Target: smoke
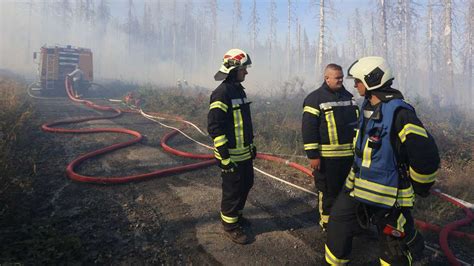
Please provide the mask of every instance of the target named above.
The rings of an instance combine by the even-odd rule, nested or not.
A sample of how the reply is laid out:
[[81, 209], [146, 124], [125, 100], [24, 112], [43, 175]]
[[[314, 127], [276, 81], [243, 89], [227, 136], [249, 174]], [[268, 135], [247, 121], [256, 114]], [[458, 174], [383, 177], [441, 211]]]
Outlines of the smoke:
[[[274, 59], [271, 65], [267, 49], [262, 44], [251, 51], [244, 29], [240, 30], [235, 42], [232, 46], [228, 24], [216, 25], [205, 15], [213, 8], [205, 5], [185, 6], [182, 1], [174, 5], [167, 1], [159, 5], [154, 1], [148, 4], [146, 12], [142, 1], [129, 7], [127, 2], [106, 2], [111, 17], [99, 18], [99, 1], [90, 1], [90, 10], [83, 10], [88, 0], [68, 1], [1, 1], [0, 33], [2, 41], [0, 45], [0, 67], [12, 70], [32, 78], [37, 74], [37, 65], [33, 60], [33, 52], [38, 51], [44, 45], [70, 45], [92, 49], [94, 60], [94, 78], [99, 79], [117, 79], [127, 81], [154, 83], [165, 86], [172, 86], [185, 80], [190, 84], [212, 88], [218, 84], [212, 78], [220, 66], [223, 54], [232, 47], [239, 47], [251, 55], [254, 65], [249, 70], [245, 86], [252, 92], [276, 93], [278, 84], [286, 81], [289, 76], [286, 72], [287, 64]], [[286, 52], [281, 48], [274, 48], [274, 57]], [[144, 20], [145, 12], [149, 15], [148, 22]], [[308, 80], [314, 80], [314, 75], [308, 75]], [[215, 41], [212, 33], [215, 29], [216, 33]]]
[[[279, 18], [272, 36], [269, 31], [270, 11], [264, 8], [268, 3], [258, 3], [258, 32], [250, 33], [251, 6], [248, 2], [242, 6], [242, 19], [236, 21], [232, 4], [227, 1], [165, 1], [135, 0], [131, 1], [91, 0], [54, 0], [48, 1], [32, 0], [0, 1], [0, 68], [9, 69], [33, 78], [37, 72], [37, 66], [33, 61], [32, 54], [44, 45], [70, 45], [91, 48], [94, 58], [94, 79], [116, 79], [141, 83], [153, 83], [164, 86], [175, 86], [178, 81], [212, 89], [219, 84], [212, 79], [219, 67], [224, 53], [231, 48], [241, 48], [251, 55], [253, 64], [244, 85], [250, 93], [278, 96], [307, 93], [322, 83], [322, 74], [315, 70], [315, 61], [318, 42], [317, 19], [301, 4], [294, 10], [290, 35], [292, 47], [287, 47], [288, 30], [286, 18], [286, 3], [278, 1], [275, 15]], [[435, 104], [442, 102], [472, 107], [472, 66], [469, 74], [460, 66], [454, 68], [455, 88], [445, 89], [442, 53], [433, 61], [437, 64], [430, 78], [427, 72], [427, 65], [423, 21], [419, 20], [417, 25], [421, 25], [413, 41], [409, 40], [411, 49], [405, 58], [411, 58], [410, 65], [397, 59], [402, 55], [397, 47], [398, 35], [389, 35], [389, 61], [394, 68], [397, 79], [395, 84], [408, 96], [428, 99]], [[380, 31], [373, 30], [369, 16], [357, 21], [351, 19], [348, 10], [336, 5], [329, 14], [326, 34], [326, 45], [323, 65], [332, 62], [342, 65], [346, 69], [358, 56], [376, 55], [381, 43], [377, 35], [368, 37]], [[346, 25], [345, 16], [352, 29], [363, 29], [355, 34], [340, 29], [341, 25]], [[465, 56], [458, 51], [454, 53], [456, 65], [460, 65]], [[442, 32], [436, 32], [438, 52], [442, 50], [441, 44]], [[450, 99], [449, 90], [455, 89], [460, 99]], [[357, 38], [368, 41], [365, 46], [356, 46]], [[349, 91], [353, 93], [352, 82], [345, 82]], [[366, 13], [377, 8], [368, 3]], [[334, 10], [343, 9], [336, 20]], [[388, 28], [389, 34], [398, 32], [396, 28]], [[257, 37], [253, 48], [252, 35]], [[438, 20], [438, 31], [443, 30]]]

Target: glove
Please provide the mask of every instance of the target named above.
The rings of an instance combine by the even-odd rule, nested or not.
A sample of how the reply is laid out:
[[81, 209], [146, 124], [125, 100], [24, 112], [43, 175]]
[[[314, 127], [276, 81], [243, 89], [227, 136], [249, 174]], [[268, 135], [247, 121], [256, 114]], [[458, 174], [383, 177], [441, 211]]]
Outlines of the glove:
[[423, 198], [425, 198], [429, 196], [430, 194], [430, 189], [433, 184], [434, 183], [426, 184], [422, 184], [415, 182], [411, 182], [415, 193], [416, 194]]
[[320, 161], [319, 168], [320, 169], [314, 169], [313, 173], [315, 184], [316, 189], [321, 192], [324, 193], [328, 192], [327, 191], [327, 180], [325, 170], [325, 166], [324, 161]]
[[226, 160], [224, 160], [219, 162], [219, 166], [221, 169], [223, 173], [232, 173], [237, 172], [237, 166], [234, 161], [230, 161], [228, 158], [229, 162], [230, 163], [226, 164], [221, 163]]
[[254, 159], [256, 158], [257, 154], [257, 150], [256, 146], [252, 144], [251, 147], [251, 158]]

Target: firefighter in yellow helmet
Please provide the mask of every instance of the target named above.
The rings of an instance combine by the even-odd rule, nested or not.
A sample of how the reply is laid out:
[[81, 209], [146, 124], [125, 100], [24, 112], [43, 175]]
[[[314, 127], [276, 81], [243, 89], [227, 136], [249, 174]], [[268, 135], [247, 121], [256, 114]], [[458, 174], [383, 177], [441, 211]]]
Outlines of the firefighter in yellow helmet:
[[344, 265], [348, 263], [354, 233], [358, 231], [358, 227], [376, 226], [379, 237], [381, 251], [379, 258], [381, 265], [412, 265], [412, 254], [420, 254], [425, 245], [423, 239], [414, 227], [414, 222], [410, 212], [414, 204], [415, 194], [424, 197], [429, 195], [429, 189], [434, 183], [440, 161], [437, 147], [433, 138], [427, 131], [417, 116], [413, 107], [404, 101], [401, 92], [391, 87], [394, 78], [387, 62], [382, 57], [365, 57], [355, 61], [348, 70], [348, 76], [354, 79], [354, 86], [360, 95], [365, 97], [358, 126], [358, 131], [354, 140], [355, 152], [354, 163], [344, 185], [344, 189], [339, 195], [332, 209], [328, 227], [327, 241], [325, 247], [325, 261], [332, 265]]
[[239, 49], [232, 49], [225, 53], [221, 67], [214, 77], [216, 81], [223, 81], [212, 93], [210, 97], [210, 107], [208, 115], [208, 131], [214, 142], [214, 153], [221, 169], [222, 183], [222, 195], [220, 215], [225, 235], [238, 244], [249, 244], [249, 236], [243, 227], [248, 227], [251, 223], [241, 215], [254, 180], [253, 160], [256, 156], [256, 148], [253, 143], [253, 131], [250, 108], [250, 102], [247, 98], [244, 88], [241, 83], [245, 80], [245, 76], [248, 74], [247, 69], [251, 64], [251, 59], [247, 53]]

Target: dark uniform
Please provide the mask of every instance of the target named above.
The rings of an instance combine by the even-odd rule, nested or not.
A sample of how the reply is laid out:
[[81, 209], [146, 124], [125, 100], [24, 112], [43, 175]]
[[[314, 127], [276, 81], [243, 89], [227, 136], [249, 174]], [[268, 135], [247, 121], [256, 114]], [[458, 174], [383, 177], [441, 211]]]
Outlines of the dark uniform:
[[359, 127], [355, 141], [355, 151], [354, 164], [345, 182], [344, 190], [337, 199], [333, 207], [328, 228], [328, 235], [325, 251], [326, 262], [333, 265], [342, 265], [349, 262], [349, 256], [352, 246], [352, 238], [358, 230], [360, 221], [370, 222], [376, 226], [378, 231], [381, 250], [380, 261], [381, 265], [411, 265], [412, 259], [410, 250], [418, 252], [424, 248], [424, 241], [420, 234], [416, 231], [410, 210], [413, 206], [415, 195], [427, 196], [430, 188], [434, 183], [440, 160], [435, 142], [416, 115], [413, 107], [403, 101], [403, 97], [399, 91], [389, 88], [382, 89], [389, 92], [389, 96], [373, 107], [367, 100], [363, 103]]
[[223, 167], [232, 164], [236, 164], [236, 171], [222, 171], [222, 188], [221, 217], [224, 228], [227, 232], [239, 227], [239, 218], [245, 205], [248, 194], [253, 184], [254, 178], [253, 165], [252, 161], [256, 154], [256, 151], [253, 145], [253, 131], [250, 108], [250, 103], [247, 98], [241, 83], [226, 79], [212, 93], [210, 99], [210, 110], [208, 114], [208, 129], [209, 135], [214, 139], [214, 151], [215, 157]]
[[304, 144], [304, 148], [309, 159], [321, 158], [320, 170], [314, 170], [313, 174], [316, 187], [319, 191], [319, 201], [320, 225], [324, 230], [327, 225], [331, 208], [338, 194], [342, 188], [353, 161], [353, 148], [352, 144], [357, 124], [358, 110], [352, 95], [343, 87], [337, 91], [332, 91], [324, 81], [322, 86], [308, 95], [304, 101], [303, 109], [302, 130]]

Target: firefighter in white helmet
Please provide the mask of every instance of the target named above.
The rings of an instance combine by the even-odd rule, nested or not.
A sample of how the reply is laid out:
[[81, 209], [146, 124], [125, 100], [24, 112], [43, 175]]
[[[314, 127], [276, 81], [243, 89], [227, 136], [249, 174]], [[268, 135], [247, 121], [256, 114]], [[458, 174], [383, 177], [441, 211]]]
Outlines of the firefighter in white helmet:
[[83, 83], [84, 77], [84, 73], [80, 68], [78, 64], [75, 65], [75, 70], [68, 74], [67, 76], [71, 78], [72, 78], [73, 84], [74, 93], [76, 98], [78, 98], [82, 95], [78, 94], [83, 91], [84, 81]]
[[420, 254], [424, 247], [423, 237], [416, 231], [411, 213], [414, 204], [415, 194], [424, 197], [428, 196], [430, 187], [434, 184], [440, 161], [437, 147], [433, 138], [427, 131], [416, 115], [414, 108], [403, 100], [401, 92], [391, 87], [394, 78], [387, 62], [382, 57], [365, 57], [355, 61], [348, 70], [348, 76], [354, 80], [354, 86], [360, 95], [365, 97], [358, 125], [358, 131], [354, 140], [355, 151], [354, 163], [345, 183], [343, 191], [339, 195], [332, 209], [328, 227], [328, 234], [325, 249], [325, 261], [332, 265], [343, 265], [348, 263], [351, 250], [352, 238], [358, 227], [376, 226], [379, 237], [381, 251], [379, 257], [380, 265], [411, 265], [413, 256]]
[[251, 64], [251, 59], [247, 53], [239, 49], [231, 49], [224, 55], [221, 67], [214, 77], [216, 81], [223, 81], [212, 93], [210, 97], [210, 109], [208, 115], [208, 131], [214, 142], [214, 153], [221, 169], [222, 183], [222, 195], [220, 215], [225, 235], [238, 244], [249, 244], [250, 237], [243, 227], [249, 227], [250, 222], [241, 215], [254, 180], [253, 161], [256, 156], [256, 148], [253, 143], [253, 130], [251, 117], [250, 104], [243, 87], [241, 83], [245, 80], [245, 76], [248, 74], [247, 69]]

